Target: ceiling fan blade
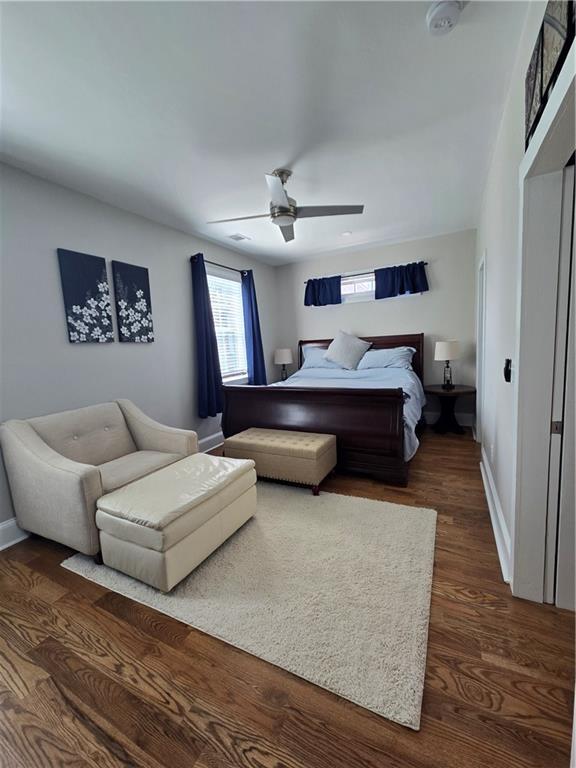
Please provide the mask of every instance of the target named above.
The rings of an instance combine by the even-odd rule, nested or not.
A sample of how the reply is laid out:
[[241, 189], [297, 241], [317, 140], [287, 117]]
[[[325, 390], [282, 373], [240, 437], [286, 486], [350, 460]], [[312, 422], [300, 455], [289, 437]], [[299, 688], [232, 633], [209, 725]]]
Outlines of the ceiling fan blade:
[[269, 218], [270, 214], [266, 213], [267, 214], [262, 214], [258, 215], [242, 217], [210, 221], [206, 224], [211, 224], [232, 222], [248, 220], [262, 218]]
[[346, 206], [305, 206], [296, 208], [296, 217], [299, 218], [318, 217], [339, 215], [362, 214], [364, 209], [364, 205], [350, 205]]
[[281, 180], [278, 176], [271, 174], [266, 174], [265, 176], [271, 198], [271, 202], [273, 205], [286, 208], [290, 208], [288, 197]]
[[294, 228], [292, 224], [286, 226], [280, 227], [284, 238], [285, 242], [288, 242], [294, 240]]

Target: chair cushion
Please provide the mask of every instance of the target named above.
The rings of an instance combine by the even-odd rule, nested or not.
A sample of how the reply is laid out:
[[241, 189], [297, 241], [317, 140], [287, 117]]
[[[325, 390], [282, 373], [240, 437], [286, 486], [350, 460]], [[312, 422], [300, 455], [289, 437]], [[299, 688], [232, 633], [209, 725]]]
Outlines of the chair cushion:
[[251, 428], [225, 439], [225, 453], [229, 450], [240, 451], [246, 451], [247, 456], [256, 453], [262, 453], [295, 457], [312, 460], [316, 460], [328, 450], [335, 446], [336, 440], [335, 436], [327, 434], [257, 428]]
[[136, 451], [136, 447], [121, 410], [117, 403], [103, 403], [79, 409], [52, 414], [46, 416], [29, 419], [28, 423], [52, 449], [69, 459], [85, 464], [100, 465]]
[[104, 493], [108, 493], [183, 458], [183, 454], [168, 453], [156, 451], [136, 451], [99, 466]]
[[97, 501], [97, 507], [108, 514], [127, 520], [142, 526], [160, 530], [205, 502], [244, 474], [252, 473], [255, 483], [254, 462], [250, 460], [223, 458], [200, 453], [185, 458], [162, 469], [103, 496]]
[[117, 539], [130, 542], [148, 549], [164, 552], [195, 531], [246, 494], [254, 487], [257, 479], [254, 469], [242, 474], [217, 493], [179, 517], [162, 529], [151, 528], [107, 513], [97, 508], [96, 517], [96, 524], [99, 530]]

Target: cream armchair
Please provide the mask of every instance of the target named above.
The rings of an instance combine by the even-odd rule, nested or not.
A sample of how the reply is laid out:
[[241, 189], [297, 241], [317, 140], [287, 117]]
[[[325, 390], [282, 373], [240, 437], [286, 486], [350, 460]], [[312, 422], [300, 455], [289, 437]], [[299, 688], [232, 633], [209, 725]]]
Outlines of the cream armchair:
[[103, 495], [198, 451], [197, 434], [192, 431], [168, 427], [149, 418], [129, 400], [117, 401], [26, 420], [10, 420], [0, 426], [0, 441], [18, 524], [23, 529], [64, 544], [86, 554], [96, 555], [100, 548], [95, 519], [97, 500]]

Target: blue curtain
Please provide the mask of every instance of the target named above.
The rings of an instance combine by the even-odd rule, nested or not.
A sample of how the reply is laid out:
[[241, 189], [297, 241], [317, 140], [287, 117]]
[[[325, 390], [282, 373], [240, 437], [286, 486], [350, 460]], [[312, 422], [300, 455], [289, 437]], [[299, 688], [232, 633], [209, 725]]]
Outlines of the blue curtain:
[[193, 299], [196, 342], [196, 359], [198, 398], [198, 413], [201, 419], [214, 416], [223, 411], [222, 381], [217, 342], [212, 312], [204, 259], [202, 253], [191, 257]]
[[375, 270], [375, 298], [379, 299], [392, 297], [406, 294], [421, 293], [425, 292], [429, 290], [425, 267], [425, 262], [418, 262], [400, 266], [388, 267]]
[[341, 276], [330, 277], [314, 279], [309, 279], [306, 284], [305, 297], [304, 302], [306, 306], [323, 306], [342, 303], [341, 292]]
[[267, 381], [261, 334], [257, 301], [252, 269], [241, 272], [243, 310], [249, 385], [266, 385]]

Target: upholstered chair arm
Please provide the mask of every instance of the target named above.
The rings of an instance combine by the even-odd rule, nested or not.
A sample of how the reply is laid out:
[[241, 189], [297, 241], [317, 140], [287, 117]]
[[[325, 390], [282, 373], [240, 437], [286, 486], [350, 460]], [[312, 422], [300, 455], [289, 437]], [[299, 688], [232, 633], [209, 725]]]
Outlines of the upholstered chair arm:
[[98, 531], [95, 524], [96, 502], [103, 493], [100, 473], [98, 467], [71, 461], [48, 446], [29, 424], [23, 421], [11, 420], [0, 426], [0, 440], [18, 525], [23, 529], [64, 544], [86, 554], [93, 555], [99, 551]]
[[116, 401], [124, 414], [128, 427], [139, 450], [149, 450], [190, 455], [198, 452], [198, 440], [196, 432], [167, 426], [160, 423], [150, 418], [129, 400], [122, 399]]

